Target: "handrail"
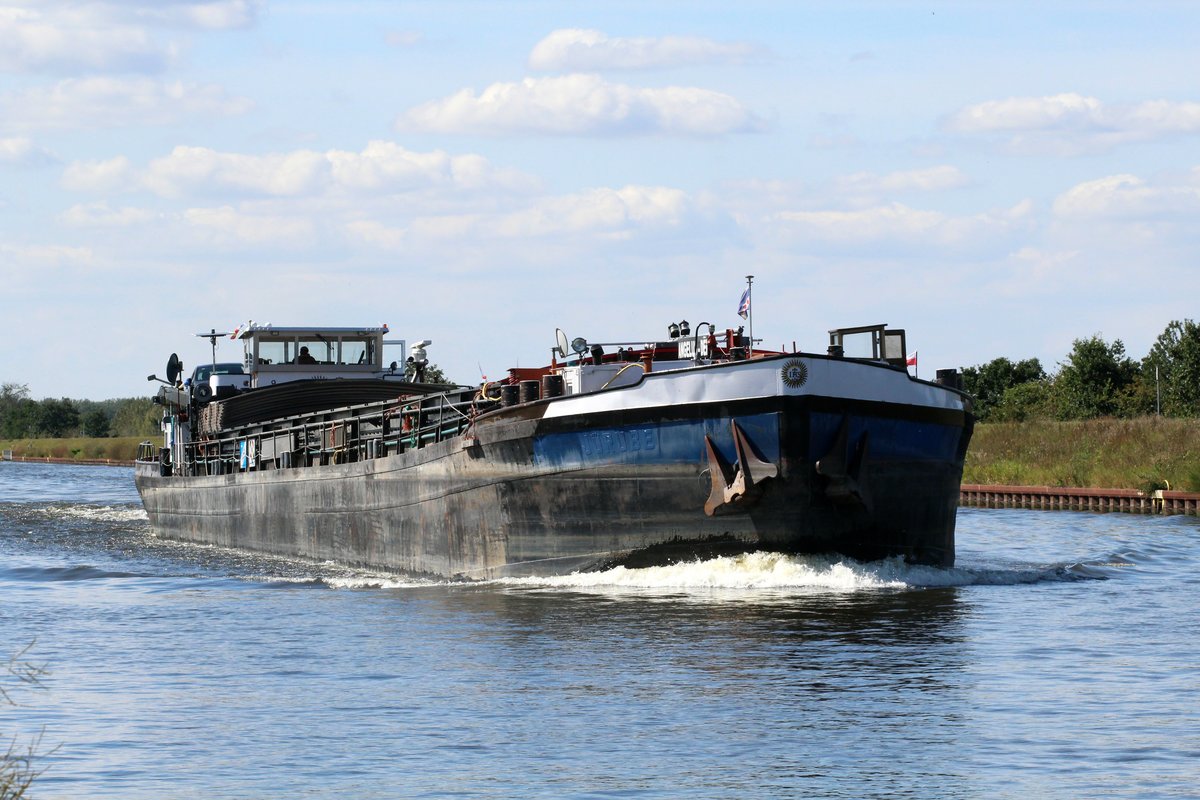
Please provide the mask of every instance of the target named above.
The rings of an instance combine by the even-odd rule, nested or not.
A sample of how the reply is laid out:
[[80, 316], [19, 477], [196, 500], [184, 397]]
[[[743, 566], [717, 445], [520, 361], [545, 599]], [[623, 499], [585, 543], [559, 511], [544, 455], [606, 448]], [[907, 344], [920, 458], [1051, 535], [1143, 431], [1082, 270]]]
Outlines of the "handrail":
[[[261, 469], [264, 463], [272, 462], [277, 469], [282, 459], [294, 466], [313, 466], [328, 459], [335, 463], [373, 458], [424, 446], [463, 434], [473, 424], [473, 415], [464, 412], [464, 405], [474, 412], [479, 398], [457, 400], [442, 392], [386, 407], [363, 408], [339, 418], [323, 418], [326, 412], [320, 412], [285, 425], [263, 429], [261, 423], [219, 433], [212, 437], [185, 443], [186, 474], [222, 474], [241, 471], [238, 452], [240, 441], [256, 441], [257, 464], [246, 471]], [[395, 430], [389, 422], [398, 416], [411, 418], [415, 414], [415, 424], [407, 431]], [[326, 432], [338, 426], [344, 433], [336, 445]], [[270, 442], [269, 455], [264, 457], [262, 444]]]
[[632, 367], [638, 367], [642, 369], [644, 375], [646, 371], [645, 365], [639, 362], [630, 362], [625, 365], [602, 386], [601, 386], [599, 391], [602, 391], [610, 386], [623, 372]]

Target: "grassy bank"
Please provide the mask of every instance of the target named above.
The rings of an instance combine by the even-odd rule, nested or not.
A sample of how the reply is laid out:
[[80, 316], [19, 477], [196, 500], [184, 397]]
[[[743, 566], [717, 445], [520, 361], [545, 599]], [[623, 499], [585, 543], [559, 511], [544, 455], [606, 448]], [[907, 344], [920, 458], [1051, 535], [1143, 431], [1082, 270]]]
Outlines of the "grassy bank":
[[993, 423], [977, 425], [966, 460], [963, 483], [1059, 486], [1089, 488], [1126, 488], [1146, 491], [1162, 488], [1200, 492], [1200, 420], [1145, 417], [1136, 419], [1102, 419], [1070, 422], [1032, 421], [1021, 423]]
[[14, 457], [49, 458], [80, 460], [97, 459], [108, 459], [132, 462], [136, 455], [137, 444], [147, 437], [136, 436], [131, 437], [97, 438], [56, 438], [0, 440], [0, 450], [12, 450]]

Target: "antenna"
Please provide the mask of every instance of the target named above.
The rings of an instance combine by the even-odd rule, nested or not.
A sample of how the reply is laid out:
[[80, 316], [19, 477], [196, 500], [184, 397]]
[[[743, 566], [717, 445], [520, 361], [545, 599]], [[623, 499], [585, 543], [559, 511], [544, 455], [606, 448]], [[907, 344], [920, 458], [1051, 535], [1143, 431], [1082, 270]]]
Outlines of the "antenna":
[[752, 358], [754, 347], [753, 320], [753, 311], [752, 288], [754, 275], [746, 275], [747, 283], [747, 314], [749, 330], [749, 347], [747, 353], [747, 358]]
[[216, 332], [215, 328], [211, 328], [209, 333], [197, 333], [195, 336], [209, 339], [212, 349], [212, 361], [214, 368], [216, 364], [215, 353], [216, 342], [219, 337], [222, 338], [230, 335], [230, 332]]

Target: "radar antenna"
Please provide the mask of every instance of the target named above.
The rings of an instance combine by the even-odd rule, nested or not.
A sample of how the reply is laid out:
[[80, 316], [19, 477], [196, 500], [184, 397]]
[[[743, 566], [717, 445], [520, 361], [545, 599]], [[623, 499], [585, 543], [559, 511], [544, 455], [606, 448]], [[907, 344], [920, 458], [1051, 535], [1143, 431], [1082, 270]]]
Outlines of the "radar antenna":
[[212, 349], [212, 362], [215, 370], [216, 361], [215, 358], [215, 352], [216, 342], [218, 338], [222, 338], [230, 335], [230, 332], [216, 332], [215, 328], [211, 328], [209, 333], [197, 333], [195, 336], [209, 339]]

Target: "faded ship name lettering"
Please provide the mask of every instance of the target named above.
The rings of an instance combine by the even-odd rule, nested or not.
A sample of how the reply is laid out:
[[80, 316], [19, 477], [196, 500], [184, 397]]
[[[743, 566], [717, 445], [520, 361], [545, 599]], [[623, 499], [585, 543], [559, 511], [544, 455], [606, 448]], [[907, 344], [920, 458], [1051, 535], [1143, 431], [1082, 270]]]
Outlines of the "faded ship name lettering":
[[584, 433], [580, 435], [581, 449], [583, 457], [604, 456], [637, 451], [653, 451], [657, 449], [657, 432], [653, 429], [637, 429], [628, 431], [615, 431]]

